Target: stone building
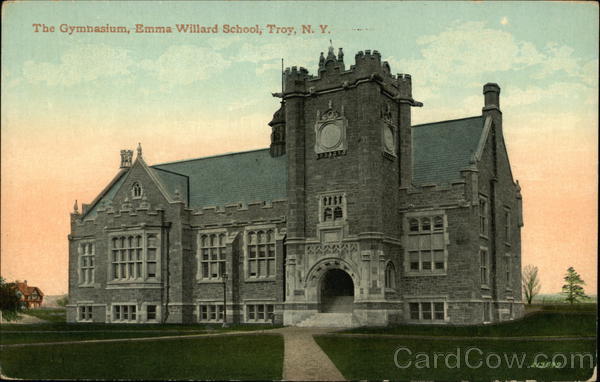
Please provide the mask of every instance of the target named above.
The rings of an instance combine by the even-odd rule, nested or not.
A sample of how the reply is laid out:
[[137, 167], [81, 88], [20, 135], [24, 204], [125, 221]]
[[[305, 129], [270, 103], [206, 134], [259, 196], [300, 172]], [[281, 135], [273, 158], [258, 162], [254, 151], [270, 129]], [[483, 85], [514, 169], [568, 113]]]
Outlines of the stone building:
[[321, 54], [316, 75], [296, 66], [284, 71], [281, 107], [271, 120], [271, 146], [265, 149], [151, 165], [145, 163], [140, 146], [134, 162], [131, 150], [122, 150], [120, 171], [94, 201], [71, 213], [68, 322], [129, 322], [206, 323], [226, 321], [236, 323], [274, 322], [295, 325], [380, 325], [397, 322], [475, 324], [512, 319], [523, 315], [520, 289], [522, 202], [519, 184], [513, 180], [502, 130], [499, 86], [490, 82], [483, 87], [482, 114], [473, 117], [412, 126], [410, 108], [423, 105], [412, 98], [411, 77], [406, 74], [393, 75], [377, 51], [357, 52], [354, 65], [345, 66], [342, 50], [336, 55], [331, 47], [326, 56]]

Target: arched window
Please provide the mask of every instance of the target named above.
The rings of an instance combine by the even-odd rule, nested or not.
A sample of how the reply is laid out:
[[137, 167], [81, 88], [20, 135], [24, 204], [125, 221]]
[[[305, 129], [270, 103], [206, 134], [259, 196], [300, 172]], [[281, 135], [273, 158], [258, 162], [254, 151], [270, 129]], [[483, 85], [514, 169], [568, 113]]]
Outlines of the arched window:
[[385, 272], [385, 288], [392, 289], [396, 289], [395, 270], [393, 263], [389, 262], [386, 267]]
[[415, 218], [413, 218], [409, 220], [409, 228], [410, 232], [418, 232], [419, 230], [419, 221]]
[[330, 208], [325, 208], [324, 212], [323, 221], [328, 221], [333, 220], [333, 216], [332, 209]]
[[443, 219], [441, 216], [438, 216], [434, 217], [434, 230], [438, 231], [443, 229], [444, 226]]
[[334, 210], [334, 220], [338, 220], [343, 218], [343, 212], [342, 208], [338, 206]]
[[140, 184], [136, 182], [132, 185], [132, 191], [131, 189], [132, 197], [135, 198], [141, 198], [142, 196], [142, 188]]
[[431, 230], [431, 222], [429, 218], [422, 218], [421, 223], [421, 230], [426, 232]]

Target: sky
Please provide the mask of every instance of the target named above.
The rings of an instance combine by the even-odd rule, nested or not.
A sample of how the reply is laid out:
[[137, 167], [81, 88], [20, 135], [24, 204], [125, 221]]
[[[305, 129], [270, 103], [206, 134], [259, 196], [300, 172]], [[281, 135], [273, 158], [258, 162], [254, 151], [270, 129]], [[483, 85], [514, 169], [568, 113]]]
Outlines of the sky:
[[[598, 9], [594, 2], [251, 2], [21, 1], [2, 4], [1, 139], [1, 276], [7, 279], [25, 279], [49, 295], [67, 293], [69, 215], [75, 201], [89, 204], [118, 171], [120, 149], [134, 149], [140, 141], [148, 164], [268, 147], [270, 137], [269, 122], [279, 103], [270, 93], [280, 91], [281, 57], [287, 66], [303, 66], [315, 74], [320, 53], [332, 45], [344, 48], [346, 65], [352, 64], [358, 50], [378, 50], [391, 66], [392, 72], [412, 74], [414, 99], [424, 103], [423, 108], [413, 108], [413, 124], [480, 115], [483, 104], [482, 85], [489, 81], [500, 84], [505, 137], [514, 176], [522, 187], [525, 226], [522, 231], [522, 263], [538, 266], [543, 293], [559, 293], [565, 271], [572, 265], [587, 283], [586, 292], [595, 295], [597, 282], [598, 92]], [[125, 26], [130, 33], [69, 33], [71, 26], [108, 26]], [[189, 23], [218, 28], [218, 33], [178, 33], [175, 25]], [[172, 27], [174, 33], [136, 33], [136, 25]], [[263, 33], [226, 33], [225, 25], [255, 28]], [[294, 28], [295, 33], [269, 33], [269, 25]], [[311, 25], [315, 33], [301, 33], [301, 25]]]

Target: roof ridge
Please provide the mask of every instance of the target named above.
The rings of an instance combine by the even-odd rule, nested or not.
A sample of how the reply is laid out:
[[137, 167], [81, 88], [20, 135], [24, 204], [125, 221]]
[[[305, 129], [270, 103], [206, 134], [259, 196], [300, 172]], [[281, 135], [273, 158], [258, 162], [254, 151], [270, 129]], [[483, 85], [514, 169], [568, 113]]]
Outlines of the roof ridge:
[[153, 169], [153, 170], [164, 171], [162, 172], [169, 173], [175, 175], [181, 176], [189, 179], [189, 176], [184, 174], [179, 173], [169, 170], [152, 166], [149, 167]]
[[465, 120], [469, 119], [482, 118], [484, 117], [480, 115], [480, 116], [465, 117], [461, 118], [447, 120], [432, 122], [419, 124], [417, 125], [413, 125], [410, 127], [417, 127], [436, 124], [452, 122]]
[[232, 152], [202, 157], [186, 159], [167, 162], [155, 164], [149, 167], [155, 168], [155, 166], [160, 166], [178, 163], [188, 162], [193, 161], [206, 159], [210, 159], [219, 157], [230, 156], [239, 154], [243, 154], [261, 151], [269, 150], [269, 148], [261, 148], [263, 149], [258, 149], [236, 152]]

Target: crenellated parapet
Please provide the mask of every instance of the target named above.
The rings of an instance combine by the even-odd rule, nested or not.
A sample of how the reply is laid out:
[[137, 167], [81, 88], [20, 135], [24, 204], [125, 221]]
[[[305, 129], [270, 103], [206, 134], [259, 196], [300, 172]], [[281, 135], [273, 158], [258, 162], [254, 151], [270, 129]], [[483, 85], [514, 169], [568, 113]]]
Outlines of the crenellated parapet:
[[458, 180], [450, 183], [438, 184], [425, 184], [417, 186], [403, 187], [399, 188], [399, 193], [400, 199], [404, 201], [399, 208], [400, 211], [409, 211], [413, 209], [434, 208], [467, 207], [473, 203], [468, 197], [468, 185], [466, 180]]
[[208, 206], [191, 211], [191, 224], [197, 226], [244, 226], [249, 224], [270, 223], [286, 223], [287, 202], [286, 198], [272, 201], [258, 201], [247, 203], [240, 202], [227, 204], [222, 206]]
[[359, 51], [355, 56], [355, 63], [346, 70], [343, 59], [344, 55], [341, 47], [337, 56], [333, 52], [333, 47], [330, 47], [327, 57], [322, 52], [319, 59], [318, 72], [316, 76], [309, 74], [308, 70], [302, 67], [293, 66], [284, 70], [284, 90], [283, 95], [284, 99], [296, 97], [309, 97], [331, 92], [351, 89], [365, 82], [375, 82], [381, 86], [384, 94], [401, 103], [407, 103], [413, 106], [422, 106], [421, 102], [417, 102], [412, 99], [411, 75], [407, 74], [392, 75], [389, 63], [381, 60], [381, 54], [376, 50]]

